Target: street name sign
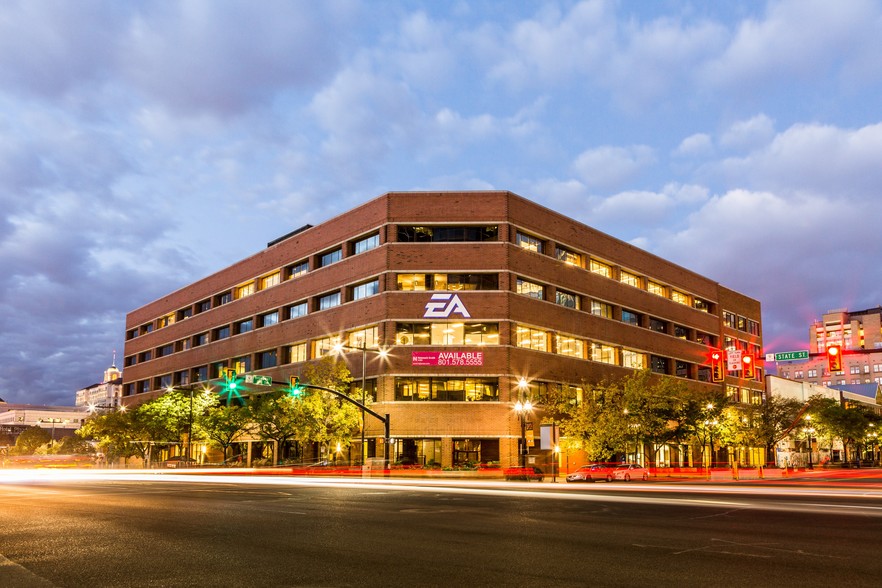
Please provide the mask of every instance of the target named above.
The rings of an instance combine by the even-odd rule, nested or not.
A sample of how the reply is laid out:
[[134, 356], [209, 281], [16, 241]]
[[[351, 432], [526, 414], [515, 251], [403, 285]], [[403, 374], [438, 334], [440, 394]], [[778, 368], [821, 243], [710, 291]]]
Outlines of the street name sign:
[[249, 374], [245, 376], [245, 382], [249, 384], [264, 386], [272, 386], [272, 378], [269, 376]]
[[783, 352], [774, 354], [774, 361], [779, 362], [786, 361], [790, 361], [805, 360], [809, 359], [809, 350], [798, 350], [800, 351]]

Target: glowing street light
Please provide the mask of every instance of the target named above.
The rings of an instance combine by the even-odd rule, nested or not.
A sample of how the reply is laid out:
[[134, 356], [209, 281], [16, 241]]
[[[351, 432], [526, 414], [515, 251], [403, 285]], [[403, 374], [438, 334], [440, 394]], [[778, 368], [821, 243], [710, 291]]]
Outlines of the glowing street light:
[[520, 425], [520, 443], [519, 448], [520, 460], [520, 467], [526, 467], [527, 446], [526, 441], [526, 422], [527, 414], [532, 411], [533, 407], [529, 399], [521, 400], [521, 396], [525, 394], [528, 384], [525, 378], [521, 377], [518, 382], [519, 397], [513, 408], [519, 417]]
[[[362, 367], [361, 380], [362, 402], [361, 451], [361, 464], [365, 465], [367, 454], [367, 449], [365, 441], [365, 411], [364, 409], [366, 401], [366, 363], [367, 353], [370, 351], [378, 354], [381, 359], [386, 359], [389, 355], [389, 350], [385, 348], [371, 349], [367, 348], [367, 338], [363, 336], [361, 340], [362, 345], [358, 347], [348, 346], [339, 341], [333, 345], [332, 350], [335, 354], [341, 355], [346, 351], [360, 351], [362, 354]], [[385, 439], [385, 461], [388, 465], [389, 451], [389, 439]]]

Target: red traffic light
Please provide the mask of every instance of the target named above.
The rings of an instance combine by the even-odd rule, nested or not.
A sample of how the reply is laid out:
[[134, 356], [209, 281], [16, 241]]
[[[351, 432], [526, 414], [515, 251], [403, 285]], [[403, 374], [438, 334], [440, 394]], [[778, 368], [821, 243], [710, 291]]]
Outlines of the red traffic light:
[[711, 380], [714, 382], [721, 382], [725, 380], [725, 374], [723, 354], [721, 350], [715, 350], [710, 353], [712, 375]]
[[748, 354], [744, 354], [742, 358], [743, 378], [754, 378], [756, 374], [755, 370], [755, 366], [754, 357]]
[[842, 371], [841, 347], [838, 345], [831, 345], [827, 350], [828, 370], [832, 373]]

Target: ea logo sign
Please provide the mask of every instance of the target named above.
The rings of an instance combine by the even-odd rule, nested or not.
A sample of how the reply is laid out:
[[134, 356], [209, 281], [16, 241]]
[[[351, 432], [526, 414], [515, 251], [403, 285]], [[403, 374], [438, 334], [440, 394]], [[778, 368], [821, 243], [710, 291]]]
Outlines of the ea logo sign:
[[456, 294], [440, 293], [433, 294], [430, 300], [425, 306], [425, 312], [422, 318], [449, 318], [452, 314], [457, 313], [466, 318], [470, 318], [470, 315], [463, 303]]

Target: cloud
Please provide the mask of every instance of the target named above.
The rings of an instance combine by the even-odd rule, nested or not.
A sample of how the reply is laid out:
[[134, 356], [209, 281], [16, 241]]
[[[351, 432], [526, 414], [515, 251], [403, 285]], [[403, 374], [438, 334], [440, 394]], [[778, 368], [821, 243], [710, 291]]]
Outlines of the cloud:
[[640, 173], [656, 162], [655, 152], [651, 147], [644, 145], [634, 145], [627, 147], [604, 146], [586, 150], [578, 155], [572, 165], [574, 173], [589, 187], [600, 189], [614, 189], [634, 180]]
[[759, 114], [749, 119], [733, 123], [722, 135], [720, 139], [720, 145], [728, 149], [747, 150], [766, 145], [774, 135], [774, 121], [764, 114]]
[[699, 157], [711, 154], [714, 148], [711, 136], [705, 133], [696, 133], [682, 140], [672, 154], [676, 157], [681, 157], [686, 158]]
[[[882, 46], [879, 35], [882, 13], [879, 4], [870, 0], [849, 0], [833, 3], [823, 0], [788, 0], [768, 3], [763, 19], [746, 19], [740, 23], [727, 48], [716, 58], [707, 60], [700, 68], [699, 77], [712, 85], [728, 88], [752, 89], [766, 83], [779, 84], [786, 81], [816, 79], [827, 71], [840, 69], [843, 63], [868, 63], [867, 57], [881, 54]], [[864, 75], [878, 80], [880, 69], [876, 58], [876, 64], [864, 70]]]

